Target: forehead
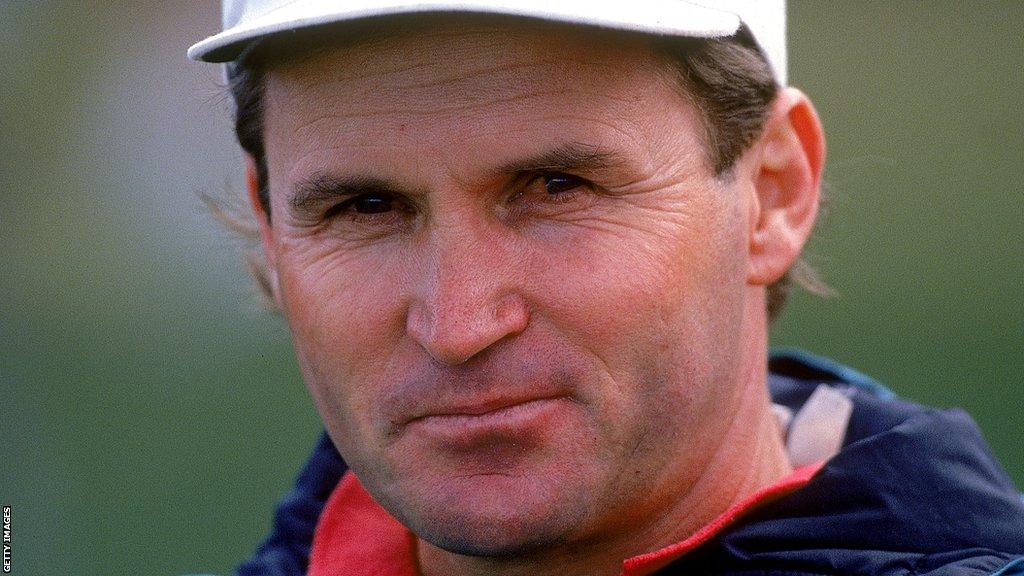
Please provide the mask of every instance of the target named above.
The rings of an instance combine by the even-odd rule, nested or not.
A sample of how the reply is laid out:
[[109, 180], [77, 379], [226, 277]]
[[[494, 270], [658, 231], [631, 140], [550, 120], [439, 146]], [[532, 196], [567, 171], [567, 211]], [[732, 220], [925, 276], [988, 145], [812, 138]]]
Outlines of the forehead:
[[[432, 145], [463, 155], [468, 144], [480, 151], [495, 144], [495, 137], [512, 149], [530, 141], [558, 139], [565, 141], [605, 140], [605, 144], [629, 140], [670, 116], [689, 112], [667, 61], [644, 36], [506, 17], [450, 16], [391, 19], [306, 38], [275, 51], [267, 64], [265, 129], [269, 155], [277, 148], [312, 165], [323, 164], [323, 151], [380, 149], [395, 152], [414, 140], [420, 147]], [[533, 142], [538, 146], [557, 146], [561, 142]]]
[[655, 63], [664, 63], [651, 45], [651, 38], [645, 35], [506, 16], [464, 14], [397, 16], [331, 27], [270, 42], [261, 49], [261, 61], [277, 74], [298, 75], [304, 72], [321, 74], [347, 60], [350, 65], [360, 63], [366, 68], [378, 68], [381, 73], [418, 71], [425, 75], [440, 72], [447, 76], [457, 75], [460, 70], [471, 71], [474, 63], [499, 68], [531, 62], [562, 62], [571, 67], [584, 63], [609, 66], [624, 63], [647, 70], [661, 69]]

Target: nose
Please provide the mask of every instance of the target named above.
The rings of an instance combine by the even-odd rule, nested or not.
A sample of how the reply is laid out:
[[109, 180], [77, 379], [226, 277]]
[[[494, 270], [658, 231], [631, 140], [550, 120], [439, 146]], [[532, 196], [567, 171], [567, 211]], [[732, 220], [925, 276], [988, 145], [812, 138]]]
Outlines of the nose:
[[417, 292], [410, 303], [407, 319], [407, 333], [436, 361], [450, 365], [462, 364], [479, 355], [497, 343], [523, 331], [529, 322], [529, 310], [516, 285], [517, 267], [493, 236], [481, 229], [478, 233], [448, 230], [434, 232], [420, 271]]

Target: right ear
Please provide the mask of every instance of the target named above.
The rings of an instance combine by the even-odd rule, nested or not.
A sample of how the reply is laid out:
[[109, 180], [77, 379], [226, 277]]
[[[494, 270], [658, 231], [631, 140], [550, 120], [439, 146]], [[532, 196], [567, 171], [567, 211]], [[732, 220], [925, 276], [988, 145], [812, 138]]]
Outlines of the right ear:
[[260, 184], [256, 162], [251, 155], [246, 154], [246, 176], [247, 194], [251, 208], [257, 223], [266, 267], [266, 281], [274, 303], [278, 310], [283, 310], [280, 294], [279, 277], [276, 262], [276, 242], [270, 216], [263, 204], [260, 197]]

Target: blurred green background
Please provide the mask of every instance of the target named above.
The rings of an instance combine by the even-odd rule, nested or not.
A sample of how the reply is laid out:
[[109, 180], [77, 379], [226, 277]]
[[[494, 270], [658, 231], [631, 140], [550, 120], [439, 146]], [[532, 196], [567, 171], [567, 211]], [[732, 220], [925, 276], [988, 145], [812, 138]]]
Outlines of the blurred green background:
[[[241, 189], [241, 158], [231, 138], [228, 107], [217, 67], [186, 62], [186, 45], [218, 29], [216, 2], [150, 3], [115, 1], [85, 3], [0, 1], [0, 497], [14, 507], [14, 574], [229, 573], [265, 533], [276, 498], [285, 491], [321, 427], [297, 372], [286, 330], [280, 321], [259, 309], [238, 256], [240, 246], [204, 212], [198, 193]], [[791, 80], [815, 99], [829, 135], [830, 209], [811, 247], [811, 259], [840, 296], [826, 300], [799, 294], [774, 330], [773, 341], [835, 357], [881, 379], [904, 396], [939, 406], [963, 406], [974, 416], [1019, 486], [1024, 486], [1021, 371], [1024, 366], [1024, 208], [1024, 101], [1024, 10], [1020, 2], [800, 2], [791, 3]]]

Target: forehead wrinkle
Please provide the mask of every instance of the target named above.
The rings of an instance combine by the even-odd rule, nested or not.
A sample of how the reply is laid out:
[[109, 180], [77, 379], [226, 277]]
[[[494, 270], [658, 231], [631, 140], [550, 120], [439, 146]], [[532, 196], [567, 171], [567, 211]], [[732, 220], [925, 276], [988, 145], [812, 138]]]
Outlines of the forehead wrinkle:
[[507, 26], [464, 30], [447, 25], [430, 28], [384, 32], [376, 37], [334, 46], [318, 47], [303, 58], [277, 62], [271, 69], [286, 78], [301, 92], [309, 92], [326, 85], [333, 85], [342, 90], [351, 90], [355, 87], [371, 90], [406, 88], [416, 89], [467, 82], [491, 76], [501, 80], [500, 74], [507, 74], [509, 81], [528, 76], [532, 70], [583, 80], [588, 79], [587, 68], [598, 73], [589, 75], [590, 80], [619, 78], [624, 68], [650, 68], [658, 54], [649, 43], [621, 37], [608, 38], [591, 30], [584, 32], [572, 27], [537, 24], [530, 26], [511, 27]]
[[[644, 118], [631, 118], [636, 114], [615, 114], [612, 103], [625, 104], [632, 112], [646, 105], [653, 81], [666, 85], [659, 61], [648, 45], [638, 43], [622, 44], [620, 52], [612, 52], [607, 45], [596, 45], [592, 38], [570, 46], [588, 48], [580, 53], [566, 53], [566, 58], [553, 59], [549, 51], [536, 49], [536, 43], [509, 48], [500, 40], [528, 36], [517, 31], [492, 36], [487, 30], [460, 32], [457, 38], [483, 38], [483, 46], [497, 57], [480, 58], [481, 44], [452, 43], [445, 31], [423, 32], [409, 41], [412, 45], [423, 44], [423, 38], [442, 39], [447, 42], [422, 53], [380, 40], [363, 44], [361, 50], [350, 46], [316, 54], [310, 59], [268, 73], [268, 90], [276, 95], [267, 104], [278, 110], [297, 111], [292, 118], [299, 121], [283, 137], [291, 140], [297, 160], [290, 165], [324, 163], [323, 149], [384, 148], [396, 145], [398, 123], [410, 122], [415, 126], [426, 117], [452, 116], [455, 127], [461, 118], [492, 119], [498, 135], [517, 128], [518, 120], [600, 125], [605, 138], [614, 133], [614, 141], [634, 149], [643, 145]], [[561, 100], [576, 95], [583, 99], [574, 106], [554, 106], [567, 113], [545, 115], [544, 98]], [[473, 48], [479, 53], [454, 68], [437, 56], [438, 52], [459, 54]], [[363, 124], [351, 120], [383, 118], [372, 138]], [[423, 94], [429, 90], [444, 93], [432, 103]], [[645, 150], [643, 163], [655, 162], [653, 150]], [[272, 118], [279, 114], [268, 114], [267, 129], [276, 133]], [[394, 65], [393, 70], [376, 66], [381, 60]], [[538, 82], [539, 75], [553, 79], [549, 82]], [[378, 52], [366, 52], [370, 46], [380, 46]], [[599, 112], [609, 107], [614, 116]], [[499, 107], [496, 115], [487, 108]]]
[[[310, 132], [315, 132], [326, 123], [334, 134], [346, 132], [346, 120], [381, 117], [392, 123], [413, 122], [424, 118], [448, 115], [457, 116], [498, 106], [521, 103], [525, 105], [530, 101], [571, 96], [587, 98], [586, 109], [596, 111], [604, 108], [604, 103], [623, 104], [631, 108], [643, 105], [645, 91], [608, 90], [600, 86], [544, 86], [527, 91], [513, 82], [499, 82], [498, 90], [507, 85], [506, 95], [496, 95], [490, 87], [485, 86], [478, 92], [452, 89], [453, 98], [424, 99], [421, 89], [398, 90], [399, 97], [387, 99], [387, 103], [396, 99], [400, 102], [388, 107], [380, 107], [384, 102], [356, 97], [351, 105], [317, 106], [317, 100], [329, 93], [340, 94], [345, 82], [338, 80], [320, 87], [320, 97], [289, 90], [279, 98], [274, 98], [274, 107], [280, 110], [300, 110], [296, 116], [303, 121], [293, 129], [295, 139], [302, 142]], [[507, 120], [522, 108], [506, 106], [493, 116], [496, 122]], [[571, 116], [563, 114], [560, 119], [590, 120], [597, 121], [598, 114]], [[531, 114], [533, 119], [560, 120], [559, 116], [539, 116]], [[308, 118], [302, 118], [304, 109], [312, 109], [316, 112]], [[628, 115], [616, 114], [617, 119], [627, 120]], [[499, 74], [502, 69], [494, 68], [492, 74]]]
[[[540, 66], [536, 62], [513, 66], [492, 67], [478, 71], [474, 76], [449, 79], [432, 79], [422, 83], [413, 82], [387, 90], [392, 96], [386, 100], [398, 100], [391, 107], [382, 107], [380, 99], [362, 102], [363, 98], [355, 97], [352, 106], [337, 106], [328, 108], [303, 121], [296, 131], [300, 136], [326, 121], [378, 117], [386, 117], [400, 122], [412, 120], [414, 116], [433, 116], [468, 112], [477, 109], [538, 99], [572, 95], [592, 97], [587, 108], [594, 109], [599, 99], [632, 107], [642, 104], [644, 92], [639, 90], [620, 95], [618, 90], [580, 84], [572, 86], [546, 86], [532, 90], [525, 90], [526, 86], [517, 83], [514, 71], [531, 70]], [[290, 97], [274, 99], [283, 110], [302, 109], [303, 101], [315, 107], [316, 97], [310, 98], [298, 91], [289, 91]], [[344, 78], [319, 84], [320, 92], [343, 90], [350, 85]], [[423, 92], [432, 88], [441, 93], [438, 98], [425, 97]], [[481, 82], [490, 77], [497, 77], [496, 82]], [[371, 88], [360, 92], [375, 92]], [[508, 72], [509, 78], [502, 78]], [[626, 81], [619, 77], [618, 82]]]
[[[324, 145], [323, 140], [314, 138], [302, 138], [303, 133], [317, 130], [322, 123], [330, 126], [333, 139], [344, 149], [349, 152], [354, 149], [368, 149], [397, 150], [393, 144], [379, 141], [369, 143], [353, 138], [346, 137], [345, 132], [338, 128], [345, 124], [337, 120], [370, 117], [380, 115], [398, 122], [415, 119], [416, 114], [408, 110], [382, 110], [368, 113], [338, 112], [327, 112], [295, 128], [293, 139], [299, 142], [308, 142], [311, 146], [302, 146], [303, 150], [292, 163], [293, 167], [300, 167], [306, 159], [325, 151], [339, 149], [338, 144]], [[575, 127], [594, 126], [596, 130], [586, 130], [593, 142], [606, 142], [605, 146], [636, 151], [649, 149], [649, 144], [640, 132], [640, 127], [627, 118], [604, 119], [598, 115], [568, 114], [530, 115], [528, 124], [546, 123], [556, 124], [569, 122]], [[479, 138], [488, 135], [507, 136], [510, 128], [504, 115], [489, 117], [493, 120], [487, 128], [474, 127]], [[472, 111], [479, 106], [467, 105], [447, 107], [443, 109], [424, 109], [421, 114], [441, 114]], [[512, 102], [536, 96], [535, 93], [488, 102], [487, 105]], [[515, 131], [529, 132], [532, 126], [520, 124]], [[569, 132], [563, 132], [569, 142], [580, 137]], [[358, 130], [351, 130], [358, 135]]]
[[[527, 124], [515, 126], [515, 132], [529, 133], [535, 124], [572, 124], [576, 132], [562, 132], [568, 140], [579, 139], [581, 134], [587, 139], [605, 146], [625, 151], [635, 162], [631, 161], [629, 172], [635, 175], [649, 174], [666, 161], [659, 149], [666, 147], [660, 142], [652, 142], [645, 138], [643, 127], [623, 116], [604, 117], [598, 114], [561, 114], [529, 115]], [[357, 149], [384, 151], [395, 153], [403, 149], [391, 142], [378, 140], [367, 141], [347, 134], [360, 135], [360, 129], [344, 130], [345, 123], [337, 120], [382, 115], [397, 122], [418, 119], [410, 110], [379, 110], [371, 113], [358, 113], [342, 111], [329, 111], [305, 123], [294, 131], [296, 141], [311, 144], [299, 146], [298, 153], [290, 164], [289, 176], [301, 175], [307, 167], [323, 165], [325, 152], [342, 157]], [[508, 115], [490, 116], [494, 121], [484, 128], [477, 126], [476, 138], [496, 137], [502, 140], [509, 135], [509, 124], [504, 121]], [[306, 131], [318, 129], [316, 125], [325, 123], [330, 126], [331, 140], [325, 143], [322, 139], [305, 139], [300, 135]], [[693, 164], [703, 157], [699, 149], [687, 150], [684, 159], [677, 148], [673, 147], [672, 154], [675, 160]], [[456, 110], [462, 111], [471, 110], [473, 106], [455, 106], [442, 109], [424, 109], [422, 113], [441, 114]], [[525, 95], [502, 100], [513, 101], [535, 95]]]
[[[361, 103], [376, 104], [382, 96], [389, 101], [409, 101], [399, 109], [381, 109], [389, 113], [443, 111], [460, 110], [459, 106], [432, 105], [417, 108], [414, 104], [433, 98], [443, 102], [456, 100], [467, 101], [492, 98], [499, 102], [509, 98], [526, 98], [531, 96], [565, 94], [571, 91], [598, 95], [604, 98], [619, 98], [603, 86], [596, 88], [598, 84], [623, 81], [623, 66], [612, 63], [595, 63], [576, 60], [545, 59], [540, 61], [502, 63], [469, 69], [453, 67], [445, 63], [435, 61], [413, 64], [405, 63], [404, 67], [393, 71], [340, 68], [333, 68], [337, 73], [326, 79], [323, 75], [309, 74], [281, 87], [292, 97], [288, 100], [305, 99], [329, 92], [352, 95], [348, 99], [354, 105]], [[542, 89], [523, 92], [537, 83], [536, 78], [550, 78]], [[596, 68], [596, 74], [587, 73]]]
[[324, 123], [330, 123], [332, 128], [342, 125], [337, 121], [367, 118], [371, 118], [381, 116], [399, 123], [429, 116], [441, 116], [456, 113], [464, 113], [486, 108], [496, 105], [513, 103], [546, 96], [564, 95], [572, 92], [566, 88], [558, 90], [543, 90], [529, 93], [489, 99], [485, 101], [475, 101], [462, 104], [455, 104], [440, 106], [406, 107], [396, 108], [377, 108], [371, 111], [344, 111], [330, 110], [306, 120], [294, 129], [295, 136], [301, 138], [306, 132], [315, 131]]
[[449, 21], [432, 28], [421, 28], [413, 30], [384, 31], [376, 37], [360, 42], [328, 47], [313, 54], [315, 59], [334, 59], [347, 56], [349, 61], [361, 63], [374, 73], [400, 72], [435, 65], [444, 67], [460, 63], [474, 63], [474, 57], [482, 53], [496, 55], [500, 66], [506, 66], [520, 60], [546, 62], [585, 61], [576, 57], [577, 53], [589, 52], [591, 56], [605, 56], [586, 60], [588, 64], [600, 66], [615, 65], [627, 51], [634, 50], [639, 46], [653, 54], [653, 48], [647, 40], [619, 38], [621, 42], [609, 43], [610, 38], [599, 37], [594, 30], [541, 22], [528, 24], [519, 22], [512, 26], [504, 19], [502, 24], [475, 28], [456, 25]]
[[[417, 103], [425, 89], [437, 88], [449, 93], [444, 95], [467, 99], [473, 96], [488, 97], [496, 87], [514, 90], [543, 76], [547, 84], [576, 82], [576, 89], [602, 82], [619, 84], [645, 70], [659, 70], [657, 53], [649, 43], [619, 36], [607, 37], [591, 30], [582, 33], [578, 28], [538, 23], [509, 28], [507, 19], [502, 19], [503, 27], [480, 25], [480, 19], [470, 19], [460, 28], [453, 28], [450, 22], [433, 28], [422, 26], [386, 31], [373, 37], [315, 49], [304, 58], [278, 62], [269, 69], [268, 91], [291, 93], [288, 104], [300, 109], [303, 102], [314, 105], [318, 93], [334, 92], [330, 96], [351, 94], [350, 102], [366, 95], [371, 102], [398, 93]], [[410, 112], [420, 113], [426, 110], [406, 105]], [[381, 111], [393, 114], [403, 112], [392, 108]], [[601, 87], [605, 97], [614, 92]], [[459, 111], [458, 106], [447, 111]]]

